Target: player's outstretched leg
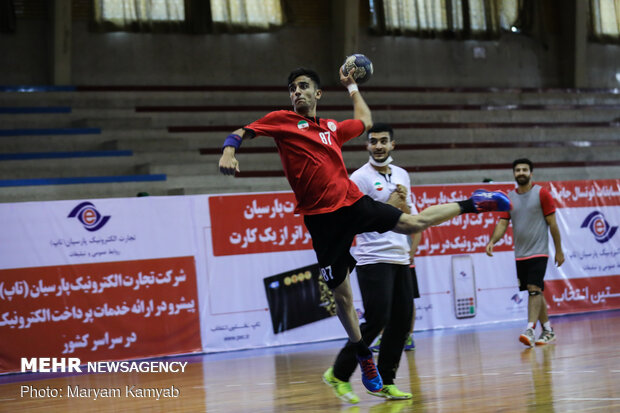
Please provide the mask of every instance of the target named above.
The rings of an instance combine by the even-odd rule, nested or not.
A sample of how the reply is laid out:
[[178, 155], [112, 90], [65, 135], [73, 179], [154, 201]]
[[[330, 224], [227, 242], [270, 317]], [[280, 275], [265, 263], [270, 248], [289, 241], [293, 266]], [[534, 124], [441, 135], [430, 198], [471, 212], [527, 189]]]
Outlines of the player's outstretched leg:
[[403, 234], [419, 233], [431, 226], [438, 225], [461, 214], [470, 213], [476, 213], [496, 211], [507, 211], [511, 210], [511, 203], [509, 198], [504, 194], [500, 192], [492, 192], [479, 189], [468, 199], [461, 201], [443, 204], [433, 205], [425, 209], [416, 215], [402, 214], [392, 231]]

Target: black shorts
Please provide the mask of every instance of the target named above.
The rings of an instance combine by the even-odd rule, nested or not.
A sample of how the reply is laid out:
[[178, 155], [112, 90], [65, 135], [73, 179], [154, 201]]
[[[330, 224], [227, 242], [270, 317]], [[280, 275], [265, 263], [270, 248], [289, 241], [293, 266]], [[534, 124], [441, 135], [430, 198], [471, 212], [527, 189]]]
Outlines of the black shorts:
[[417, 279], [417, 275], [415, 267], [410, 267], [410, 270], [412, 278], [413, 296], [414, 300], [416, 298], [420, 298], [420, 296], [418, 284]]
[[400, 210], [390, 205], [376, 201], [365, 195], [353, 204], [329, 213], [304, 216], [304, 222], [311, 236], [313, 245], [321, 271], [322, 276], [328, 286], [333, 289], [340, 285], [344, 280], [349, 272], [355, 267], [356, 262], [349, 252], [356, 233], [375, 232], [383, 233], [394, 228], [402, 214]]
[[527, 285], [529, 284], [538, 286], [544, 291], [544, 285], [543, 280], [545, 275], [548, 257], [536, 257], [517, 261], [516, 260], [517, 275], [519, 283], [519, 290], [523, 291], [527, 290]]

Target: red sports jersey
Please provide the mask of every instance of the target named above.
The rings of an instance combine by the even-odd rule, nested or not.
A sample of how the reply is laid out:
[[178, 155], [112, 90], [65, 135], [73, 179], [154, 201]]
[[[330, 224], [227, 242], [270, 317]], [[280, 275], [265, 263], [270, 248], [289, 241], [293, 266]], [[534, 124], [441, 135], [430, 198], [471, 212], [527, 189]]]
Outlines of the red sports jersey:
[[347, 141], [362, 134], [364, 130], [363, 122], [359, 120], [347, 120], [340, 122], [329, 119], [320, 119], [316, 121], [288, 110], [272, 112], [243, 128], [255, 134], [272, 137], [276, 143], [284, 171], [297, 200], [296, 213], [308, 215], [332, 212], [342, 207], [351, 205], [364, 195], [357, 187], [349, 178], [342, 156], [341, 147]]

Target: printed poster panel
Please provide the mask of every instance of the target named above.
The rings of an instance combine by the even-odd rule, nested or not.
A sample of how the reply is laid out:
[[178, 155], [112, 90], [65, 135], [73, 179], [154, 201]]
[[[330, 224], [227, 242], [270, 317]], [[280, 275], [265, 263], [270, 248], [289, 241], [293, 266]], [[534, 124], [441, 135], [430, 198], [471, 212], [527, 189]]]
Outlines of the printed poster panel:
[[[518, 291], [514, 259], [512, 230], [511, 226], [496, 246], [492, 259], [486, 255], [485, 249], [498, 219], [498, 213], [482, 213], [461, 215], [424, 231], [415, 260], [419, 288], [421, 297], [415, 300], [416, 310], [416, 330], [464, 326], [526, 318], [527, 304], [525, 296]], [[477, 189], [483, 187], [488, 190], [508, 192], [515, 185], [486, 183], [466, 185], [425, 185], [412, 187], [416, 207], [421, 211], [432, 205], [465, 200]]]
[[201, 351], [198, 294], [196, 286], [197, 268], [205, 268], [200, 258], [195, 258], [197, 250], [192, 199], [188, 197], [145, 197], [139, 198], [17, 203], [0, 205], [0, 336], [0, 372], [16, 371], [20, 357], [80, 357], [82, 361], [116, 360]]
[[561, 207], [556, 215], [562, 238], [565, 262], [559, 269], [553, 265], [554, 250], [552, 241], [550, 245], [551, 255], [547, 270], [545, 294], [550, 314], [562, 314], [589, 311], [595, 311], [620, 308], [620, 240], [620, 236], [617, 232], [620, 222], [620, 180], [599, 180], [595, 181], [573, 181], [551, 182], [552, 195]]
[[[295, 202], [293, 192], [278, 192], [208, 196], [208, 213], [198, 217], [199, 224], [204, 230], [205, 250], [208, 254], [206, 261], [206, 275], [204, 281], [199, 279], [200, 296], [204, 298], [202, 338], [205, 351], [216, 351], [310, 342], [343, 337], [344, 331], [335, 316], [332, 294], [320, 278], [317, 263], [310, 236], [303, 222], [303, 216], [293, 214]], [[203, 212], [207, 208], [195, 208]]]
[[21, 357], [78, 357], [82, 363], [99, 360], [113, 360], [194, 352], [201, 348], [196, 288], [195, 264], [192, 256], [146, 260], [0, 270], [0, 335], [5, 338], [0, 349], [0, 372], [19, 371]]

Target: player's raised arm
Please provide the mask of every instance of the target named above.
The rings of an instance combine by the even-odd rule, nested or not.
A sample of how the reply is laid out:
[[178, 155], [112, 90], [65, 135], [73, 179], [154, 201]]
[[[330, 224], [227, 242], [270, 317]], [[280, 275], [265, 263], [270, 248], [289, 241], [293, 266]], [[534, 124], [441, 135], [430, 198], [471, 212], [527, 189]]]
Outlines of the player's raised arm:
[[219, 168], [221, 173], [225, 175], [233, 175], [237, 172], [240, 172], [239, 163], [235, 156], [236, 151], [240, 146], [243, 139], [249, 137], [249, 136], [244, 129], [241, 128], [236, 130], [231, 134], [226, 137], [223, 146], [223, 152], [219, 162]]
[[343, 66], [340, 69], [340, 81], [348, 90], [352, 99], [354, 108], [354, 119], [359, 119], [364, 123], [365, 131], [368, 131], [373, 125], [371, 112], [360, 92], [353, 76], [355, 69], [351, 69], [348, 74], [345, 75], [343, 71]]

